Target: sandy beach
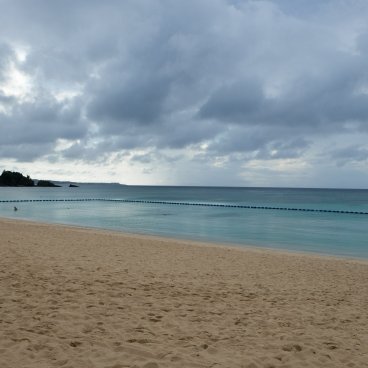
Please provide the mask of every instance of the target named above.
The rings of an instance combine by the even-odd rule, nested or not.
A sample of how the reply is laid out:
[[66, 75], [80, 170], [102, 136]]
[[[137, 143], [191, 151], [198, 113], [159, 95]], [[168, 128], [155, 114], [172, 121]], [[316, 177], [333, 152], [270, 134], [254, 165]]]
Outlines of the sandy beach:
[[190, 242], [130, 235], [96, 230], [0, 219], [0, 368], [39, 368], [62, 367], [68, 368], [179, 367], [242, 367], [247, 368], [270, 367], [368, 367], [368, 262], [254, 249], [240, 249], [198, 244]]

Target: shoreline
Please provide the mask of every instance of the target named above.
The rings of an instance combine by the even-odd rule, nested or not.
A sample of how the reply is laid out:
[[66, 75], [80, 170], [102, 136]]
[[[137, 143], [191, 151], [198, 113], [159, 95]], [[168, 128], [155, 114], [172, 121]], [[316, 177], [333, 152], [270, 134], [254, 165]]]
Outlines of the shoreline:
[[144, 233], [137, 233], [113, 229], [98, 227], [60, 223], [46, 222], [35, 220], [20, 218], [16, 218], [0, 216], [0, 222], [5, 221], [33, 224], [43, 226], [52, 226], [75, 229], [96, 231], [108, 234], [115, 234], [132, 238], [136, 237], [148, 240], [156, 240], [161, 241], [185, 243], [192, 246], [218, 247], [228, 249], [262, 252], [275, 252], [276, 254], [299, 255], [309, 257], [314, 257], [327, 259], [357, 262], [368, 263], [368, 258], [364, 257], [334, 254], [320, 252], [307, 251], [275, 247], [269, 247], [252, 244], [233, 243], [220, 241], [205, 241], [192, 239]]
[[5, 368], [24, 367], [30, 368], [47, 367], [131, 368], [228, 367], [263, 368], [276, 367], [364, 367], [368, 359], [368, 321], [366, 308], [368, 301], [368, 263], [363, 261], [250, 248], [227, 247], [205, 243], [122, 233], [103, 230], [16, 220], [0, 219], [0, 366]]

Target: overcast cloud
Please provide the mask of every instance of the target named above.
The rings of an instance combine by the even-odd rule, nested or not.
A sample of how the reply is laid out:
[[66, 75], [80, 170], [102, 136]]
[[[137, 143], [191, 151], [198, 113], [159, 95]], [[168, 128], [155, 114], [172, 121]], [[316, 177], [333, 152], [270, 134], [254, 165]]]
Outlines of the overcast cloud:
[[97, 171], [99, 181], [116, 181], [132, 184], [156, 184], [368, 187], [368, 2], [364, 0], [130, 0], [68, 0], [60, 1], [38, 0], [0, 0], [0, 169], [18, 169], [34, 177], [40, 176], [55, 179], [95, 181]]

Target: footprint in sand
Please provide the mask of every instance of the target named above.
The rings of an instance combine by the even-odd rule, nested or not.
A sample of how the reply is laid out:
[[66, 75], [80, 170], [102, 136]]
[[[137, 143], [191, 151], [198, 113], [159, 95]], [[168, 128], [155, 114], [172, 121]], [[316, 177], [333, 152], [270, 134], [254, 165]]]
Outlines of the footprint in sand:
[[159, 365], [155, 362], [149, 362], [145, 364], [141, 367], [144, 368], [159, 368]]
[[302, 347], [300, 345], [296, 344], [287, 344], [289, 345], [284, 345], [282, 348], [283, 351], [292, 352], [292, 351], [297, 352], [298, 352], [302, 351]]

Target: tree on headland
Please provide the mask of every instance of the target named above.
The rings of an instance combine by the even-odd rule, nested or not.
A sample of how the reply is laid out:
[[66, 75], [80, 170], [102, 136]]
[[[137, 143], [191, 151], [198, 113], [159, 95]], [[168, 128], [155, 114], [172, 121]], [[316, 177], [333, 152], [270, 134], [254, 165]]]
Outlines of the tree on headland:
[[34, 182], [28, 175], [24, 177], [22, 173], [9, 171], [4, 170], [1, 175], [0, 178], [0, 186], [25, 186], [29, 187], [34, 186]]

